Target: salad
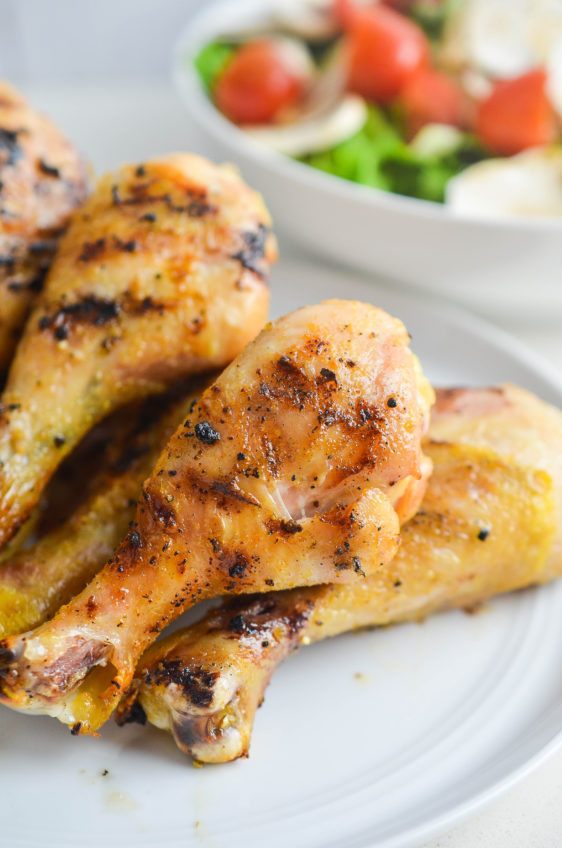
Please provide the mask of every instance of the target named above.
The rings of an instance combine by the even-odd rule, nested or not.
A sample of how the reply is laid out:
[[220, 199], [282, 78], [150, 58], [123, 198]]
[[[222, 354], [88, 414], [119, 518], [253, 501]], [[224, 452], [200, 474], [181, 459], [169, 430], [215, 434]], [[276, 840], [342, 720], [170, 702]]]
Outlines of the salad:
[[544, 0], [286, 0], [271, 2], [270, 25], [259, 29], [228, 34], [203, 46], [194, 62], [205, 90], [220, 112], [258, 142], [317, 169], [360, 184], [424, 200], [450, 204], [456, 210], [480, 214], [562, 215], [562, 149], [560, 145], [562, 105], [562, 3]]

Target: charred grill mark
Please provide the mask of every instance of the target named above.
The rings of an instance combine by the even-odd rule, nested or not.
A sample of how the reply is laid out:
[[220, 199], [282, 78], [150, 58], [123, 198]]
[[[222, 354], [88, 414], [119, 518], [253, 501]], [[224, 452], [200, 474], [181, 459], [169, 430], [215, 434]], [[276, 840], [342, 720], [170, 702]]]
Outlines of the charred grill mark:
[[190, 700], [192, 704], [198, 707], [207, 707], [212, 703], [214, 695], [214, 684], [219, 676], [219, 672], [210, 672], [199, 665], [192, 668], [183, 664], [181, 659], [162, 659], [154, 668], [146, 672], [146, 683], [167, 686], [174, 684], [182, 690], [184, 696]]
[[129, 545], [133, 550], [137, 550], [138, 548], [143, 547], [143, 544], [141, 536], [137, 530], [132, 530], [128, 533], [127, 540]]
[[349, 413], [344, 410], [328, 405], [319, 410], [317, 417], [318, 423], [327, 427], [337, 424], [343, 425], [347, 428], [353, 430], [357, 428], [358, 424], [356, 420]]
[[261, 640], [265, 636], [271, 636], [273, 630], [278, 627], [282, 627], [286, 634], [293, 640], [297, 637], [308, 621], [313, 610], [314, 605], [312, 601], [308, 600], [296, 605], [289, 603], [288, 607], [284, 608], [283, 602], [257, 596], [253, 599], [246, 597], [233, 600], [225, 610], [235, 614], [226, 622], [226, 629], [237, 635], [253, 635]]
[[143, 491], [143, 497], [152, 515], [160, 526], [166, 529], [177, 527], [177, 520], [175, 510], [171, 504], [163, 500], [159, 494], [152, 492], [147, 487]]
[[112, 189], [112, 199], [114, 205], [135, 207], [136, 206], [163, 203], [169, 211], [181, 214], [186, 214], [192, 218], [198, 218], [218, 213], [218, 207], [209, 201], [207, 191], [203, 189], [185, 189], [187, 203], [175, 203], [169, 192], [154, 194], [149, 193], [150, 188], [154, 184], [155, 180], [149, 180], [141, 183], [134, 184], [129, 187], [130, 196], [125, 197], [121, 195], [118, 186], [114, 185]]
[[303, 404], [312, 396], [312, 388], [305, 373], [288, 355], [282, 355], [273, 366], [270, 381], [261, 381], [259, 388], [259, 394], [270, 399], [285, 399], [302, 408]]
[[317, 416], [318, 424], [328, 427], [338, 424], [356, 435], [358, 430], [364, 429], [367, 444], [371, 445], [373, 437], [380, 434], [380, 426], [386, 420], [378, 408], [361, 399], [356, 402], [355, 409], [347, 410], [333, 406], [331, 399], [326, 399], [325, 404], [318, 412]]
[[279, 370], [287, 376], [296, 377], [302, 379], [306, 379], [306, 376], [300, 367], [287, 355], [283, 354], [277, 361], [276, 365]]
[[358, 399], [356, 406], [356, 414], [360, 425], [372, 421], [376, 422], [378, 424], [384, 423], [386, 419], [384, 415], [378, 407], [369, 404], [363, 399]]
[[7, 286], [10, 291], [14, 293], [19, 293], [25, 291], [39, 292], [42, 290], [48, 270], [48, 265], [43, 265], [34, 276], [26, 280], [10, 280], [7, 282]]
[[8, 286], [13, 292], [31, 288], [35, 278], [29, 279], [29, 275], [40, 274], [44, 276], [57, 245], [55, 238], [32, 241], [23, 252], [14, 247], [11, 251], [0, 255], [0, 269], [6, 269], [6, 273], [14, 278], [6, 280]]
[[100, 238], [93, 242], [85, 242], [82, 247], [82, 251], [78, 258], [78, 262], [88, 262], [99, 258], [104, 253], [106, 246], [106, 238]]
[[169, 202], [167, 202], [168, 207], [173, 211], [182, 213], [185, 212], [190, 218], [200, 218], [210, 214], [214, 214], [218, 211], [218, 207], [215, 205], [210, 203], [203, 197], [197, 198], [197, 197], [190, 200], [186, 206], [173, 205]]
[[[328, 511], [318, 513], [319, 520], [323, 523], [338, 527], [344, 530], [349, 530], [348, 539], [352, 538], [356, 530], [361, 530], [364, 526], [364, 522], [358, 519], [352, 508], [341, 504], [337, 504]], [[348, 550], [347, 543], [345, 540], [343, 543], [345, 549]]]
[[240, 577], [244, 575], [249, 565], [249, 560], [244, 554], [239, 551], [235, 551], [234, 554], [225, 555], [223, 562], [226, 566], [230, 577]]
[[0, 642], [0, 675], [4, 674], [8, 666], [12, 664], [17, 658], [16, 654], [13, 649], [9, 647], [9, 643], [7, 639], [5, 639]]
[[55, 166], [49, 165], [44, 159], [40, 158], [38, 161], [38, 167], [41, 172], [47, 176], [57, 179], [61, 176], [59, 168]]
[[[5, 219], [16, 220], [21, 217], [19, 214], [12, 212], [5, 207], [0, 207], [0, 216]], [[2, 167], [0, 163], [0, 168]]]
[[55, 338], [59, 341], [69, 338], [71, 330], [80, 325], [88, 325], [96, 327], [105, 326], [117, 320], [122, 313], [134, 316], [141, 317], [150, 312], [158, 312], [161, 316], [166, 308], [165, 304], [157, 302], [150, 295], [139, 301], [132, 297], [128, 292], [119, 300], [112, 300], [91, 295], [86, 295], [80, 301], [60, 307], [51, 315], [45, 315], [40, 318], [38, 325], [40, 330], [51, 329]]
[[289, 614], [283, 616], [282, 621], [287, 626], [289, 633], [292, 637], [296, 637], [304, 627], [308, 621], [313, 608], [313, 603], [308, 601], [304, 609], [296, 609]]
[[346, 560], [335, 563], [335, 567], [337, 571], [348, 570], [352, 569], [356, 573], [362, 576], [362, 577], [366, 577], [365, 571], [363, 570], [360, 559], [356, 556], [352, 556], [349, 561]]
[[274, 534], [289, 536], [295, 535], [297, 533], [302, 532], [302, 526], [297, 521], [281, 519], [268, 519], [265, 523], [266, 528], [269, 535]]
[[335, 383], [337, 386], [337, 378], [335, 372], [329, 368], [323, 367], [320, 372], [320, 377], [318, 378], [324, 381]]
[[11, 166], [15, 165], [23, 155], [23, 150], [19, 142], [18, 137], [22, 132], [22, 130], [13, 131], [0, 127], [0, 156], [4, 155], [4, 160], [0, 165]]
[[266, 273], [264, 265], [265, 253], [268, 232], [268, 228], [261, 223], [256, 231], [246, 231], [242, 233], [243, 245], [242, 249], [233, 254], [231, 258], [239, 261], [243, 268], [257, 274], [261, 279], [265, 278]]
[[242, 502], [254, 506], [261, 507], [260, 503], [253, 495], [241, 492], [235, 481], [226, 482], [214, 481], [209, 489], [227, 498]]
[[82, 250], [77, 261], [84, 263], [105, 258], [115, 253], [134, 253], [138, 248], [138, 244], [134, 239], [124, 240], [113, 234], [111, 240], [103, 237], [91, 242], [85, 242], [82, 246]]
[[124, 252], [131, 253], [137, 251], [138, 245], [136, 241], [132, 239], [125, 241], [114, 235], [113, 238], [113, 243], [115, 247], [118, 252]]
[[128, 705], [126, 709], [122, 713], [118, 713], [116, 717], [117, 723], [122, 726], [128, 723], [137, 723], [143, 725], [147, 724], [147, 716], [142, 706], [138, 700], [134, 700], [132, 704]]
[[[48, 254], [50, 255], [54, 253], [57, 247], [57, 243], [56, 239], [43, 239], [32, 242], [29, 247], [29, 250], [32, 255], [40, 255]], [[62, 231], [58, 234], [61, 235]]]
[[157, 312], [162, 316], [166, 308], [165, 304], [154, 300], [153, 296], [145, 296], [141, 301], [136, 301], [132, 298], [128, 297], [122, 306], [122, 310], [137, 316], [143, 316], [152, 311]]
[[66, 305], [57, 310], [52, 316], [45, 315], [39, 321], [39, 330], [52, 329], [55, 338], [60, 341], [68, 338], [71, 329], [78, 324], [84, 324], [98, 327], [103, 326], [117, 318], [121, 311], [117, 302], [108, 299], [91, 296], [87, 296], [75, 303]]
[[[250, 565], [250, 559], [244, 552], [237, 549], [232, 551], [223, 548], [220, 542], [215, 539], [209, 539], [214, 554], [220, 565], [228, 574], [232, 578], [242, 578], [246, 573]], [[226, 587], [234, 590], [235, 584], [233, 583]]]
[[89, 619], [94, 619], [97, 608], [97, 604], [93, 595], [88, 598], [86, 605], [86, 611]]
[[17, 294], [23, 292], [37, 292], [41, 290], [56, 246], [56, 240], [52, 238], [33, 241], [26, 246], [24, 251], [15, 248], [0, 255], [0, 280], [10, 292]]
[[[267, 398], [276, 400], [284, 399], [303, 410], [306, 404], [309, 408], [316, 410], [317, 420], [320, 425], [331, 426], [337, 422], [353, 430], [365, 422], [357, 419], [352, 408], [346, 410], [341, 405], [335, 405], [334, 400], [340, 389], [336, 372], [328, 367], [322, 367], [316, 377], [309, 377], [292, 356], [285, 354], [272, 364], [268, 379], [263, 379], [259, 387], [259, 394]], [[328, 345], [320, 339], [313, 338], [306, 341], [303, 348], [309, 355], [311, 347], [317, 355]]]
[[330, 347], [329, 341], [316, 337], [309, 337], [304, 343], [303, 349], [306, 354], [310, 356], [317, 356], [324, 352], [325, 354], [329, 351]]
[[237, 614], [231, 618], [228, 624], [228, 628], [232, 633], [241, 634], [253, 632], [258, 629], [259, 625], [253, 622], [249, 622], [243, 614]]

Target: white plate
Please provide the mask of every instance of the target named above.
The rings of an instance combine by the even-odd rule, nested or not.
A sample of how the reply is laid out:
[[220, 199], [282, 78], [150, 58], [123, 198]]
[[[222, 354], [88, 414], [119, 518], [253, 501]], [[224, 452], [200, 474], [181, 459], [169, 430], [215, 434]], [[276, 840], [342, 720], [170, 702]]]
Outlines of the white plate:
[[223, 0], [205, 3], [201, 12], [190, 20], [178, 43], [174, 58], [174, 80], [189, 116], [202, 135], [205, 150], [219, 158], [235, 160], [249, 181], [263, 192], [278, 227], [322, 256], [328, 256], [338, 262], [398, 279], [446, 296], [483, 314], [537, 321], [559, 321], [562, 299], [559, 272], [562, 250], [562, 222], [561, 218], [485, 220], [456, 215], [440, 204], [403, 197], [360, 185], [321, 172], [259, 145], [219, 113], [203, 90], [192, 60], [204, 45], [215, 38], [268, 20], [268, 10], [274, 0]]
[[[12, 848], [100, 848], [191, 848], [406, 848], [455, 823], [519, 779], [558, 745], [562, 730], [562, 583], [496, 600], [477, 616], [456, 612], [439, 615], [425, 623], [343, 637], [300, 652], [279, 670], [257, 717], [250, 760], [195, 770], [162, 731], [134, 726], [120, 729], [109, 723], [99, 740], [73, 736], [55, 721], [0, 710], [0, 740], [3, 812], [0, 845]], [[562, 406], [562, 385], [543, 363], [500, 332], [467, 315], [386, 290], [318, 265], [288, 264], [279, 266], [274, 275], [274, 315], [332, 296], [359, 298], [379, 305], [402, 318], [413, 335], [413, 344], [432, 382], [444, 384], [487, 384], [511, 379]]]

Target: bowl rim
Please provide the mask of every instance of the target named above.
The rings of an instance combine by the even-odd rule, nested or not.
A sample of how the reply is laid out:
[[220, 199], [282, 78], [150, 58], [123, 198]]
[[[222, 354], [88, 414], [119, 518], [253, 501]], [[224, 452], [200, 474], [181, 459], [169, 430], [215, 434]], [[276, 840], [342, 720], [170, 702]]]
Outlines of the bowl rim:
[[[202, 124], [209, 133], [242, 157], [255, 159], [263, 167], [289, 180], [299, 182], [308, 188], [319, 190], [335, 198], [350, 200], [360, 204], [364, 208], [405, 214], [412, 217], [435, 221], [443, 225], [461, 225], [488, 229], [492, 228], [499, 232], [526, 232], [531, 234], [557, 232], [562, 228], [562, 217], [485, 217], [453, 212], [444, 204], [410, 197], [359, 184], [321, 171], [261, 145], [221, 114], [207, 94], [195, 68], [193, 58], [210, 39], [226, 37], [235, 11], [236, 19], [260, 20], [276, 0], [214, 0], [193, 15], [181, 31], [173, 49], [172, 60], [172, 78], [182, 101], [194, 119]], [[224, 19], [226, 26], [219, 25]]]

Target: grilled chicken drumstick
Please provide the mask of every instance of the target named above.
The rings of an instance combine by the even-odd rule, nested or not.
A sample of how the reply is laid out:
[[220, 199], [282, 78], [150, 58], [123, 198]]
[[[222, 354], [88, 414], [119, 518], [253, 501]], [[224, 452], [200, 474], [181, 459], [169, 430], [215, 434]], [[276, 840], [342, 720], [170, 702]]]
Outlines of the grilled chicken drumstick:
[[76, 213], [61, 243], [40, 299], [31, 314], [11, 368], [0, 409], [0, 548], [10, 538], [35, 506], [44, 486], [65, 455], [99, 419], [124, 402], [159, 390], [178, 378], [225, 365], [255, 336], [265, 321], [270, 296], [264, 279], [276, 251], [268, 230], [270, 219], [261, 201], [229, 166], [218, 167], [197, 156], [175, 154], [104, 177], [83, 209]]
[[29, 549], [21, 551], [0, 567], [0, 638], [39, 626], [82, 589], [102, 567], [117, 545], [124, 537], [133, 518], [142, 483], [149, 474], [165, 444], [188, 413], [209, 380], [193, 386], [191, 392], [180, 399], [162, 397], [145, 401], [133, 419], [108, 450], [108, 468], [95, 480], [92, 493], [68, 520], [42, 538]]
[[59, 238], [73, 210], [84, 201], [87, 193], [86, 172], [78, 154], [51, 122], [35, 112], [11, 86], [0, 81], [0, 375], [8, 366], [34, 294], [40, 290]]
[[119, 720], [147, 720], [172, 732], [179, 747], [201, 762], [222, 762], [247, 755], [255, 713], [270, 678], [281, 661], [299, 647], [356, 628], [420, 619], [443, 608], [469, 607], [495, 594], [546, 581], [562, 575], [562, 414], [515, 386], [505, 386], [500, 389], [439, 391], [425, 448], [435, 465], [420, 511], [402, 529], [402, 546], [388, 567], [362, 582], [306, 588], [230, 600], [193, 626], [169, 636], [148, 650], [137, 671], [135, 684], [120, 708]]
[[433, 394], [408, 346], [408, 336], [402, 324], [374, 307], [352, 301], [330, 301], [292, 313], [267, 327], [211, 386], [171, 440], [144, 486], [144, 498], [127, 538], [93, 581], [49, 622], [30, 633], [3, 640], [1, 652], [2, 700], [12, 707], [55, 715], [78, 732], [94, 732], [112, 711], [132, 679], [139, 656], [165, 626], [200, 599], [221, 594], [259, 591], [332, 581], [360, 583], [390, 561], [399, 543], [399, 521], [415, 513], [425, 487], [421, 438]]

